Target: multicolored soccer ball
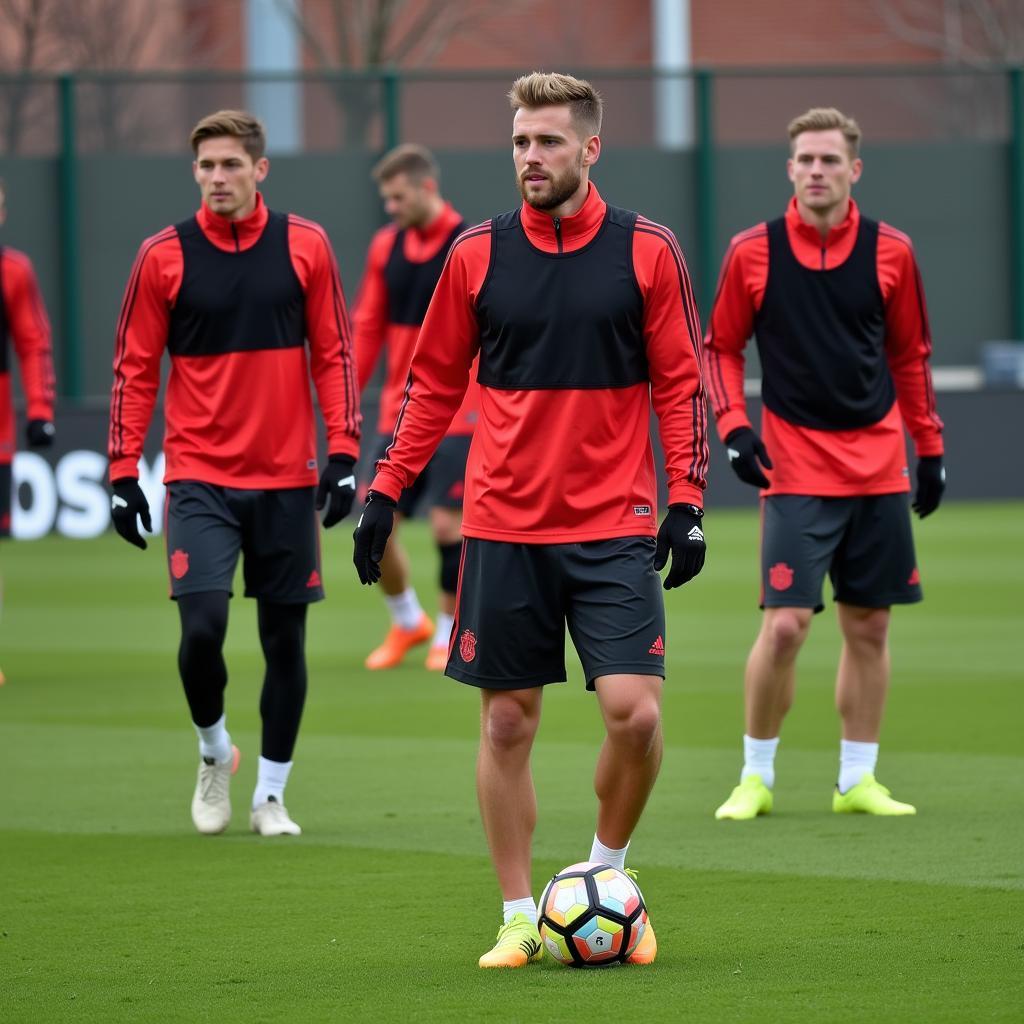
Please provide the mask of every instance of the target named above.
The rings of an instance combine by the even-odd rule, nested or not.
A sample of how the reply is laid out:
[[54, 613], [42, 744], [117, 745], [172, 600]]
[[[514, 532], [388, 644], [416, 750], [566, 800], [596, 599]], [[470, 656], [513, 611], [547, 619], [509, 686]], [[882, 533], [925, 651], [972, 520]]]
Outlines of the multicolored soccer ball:
[[549, 953], [562, 964], [579, 967], [602, 966], [625, 962], [639, 943], [647, 926], [647, 912], [641, 891], [634, 880], [623, 871], [605, 864], [585, 862], [568, 866], [554, 876], [544, 889], [539, 906], [540, 914], [539, 923], [542, 940]]

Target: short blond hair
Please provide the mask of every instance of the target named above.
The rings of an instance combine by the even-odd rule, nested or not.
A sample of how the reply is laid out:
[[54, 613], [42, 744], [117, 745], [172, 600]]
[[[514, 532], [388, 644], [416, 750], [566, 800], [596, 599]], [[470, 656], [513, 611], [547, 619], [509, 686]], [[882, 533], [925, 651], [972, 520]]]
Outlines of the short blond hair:
[[400, 174], [406, 174], [412, 181], [419, 183], [425, 178], [430, 178], [440, 183], [440, 171], [438, 163], [432, 152], [422, 145], [408, 143], [397, 146], [384, 155], [371, 170], [372, 178], [379, 183], [386, 181]]
[[513, 110], [565, 105], [569, 106], [574, 127], [581, 138], [600, 134], [603, 113], [603, 99], [589, 82], [559, 73], [534, 72], [517, 79], [507, 95]]
[[792, 120], [787, 127], [792, 153], [797, 136], [807, 131], [824, 131], [838, 129], [843, 135], [847, 143], [850, 155], [853, 159], [858, 156], [861, 137], [861, 130], [855, 120], [834, 107], [812, 108]]
[[201, 142], [212, 138], [231, 137], [238, 139], [254, 162], [263, 157], [266, 149], [266, 134], [262, 122], [252, 114], [241, 110], [223, 109], [205, 116], [197, 123], [190, 134], [189, 141], [194, 154], [198, 155], [198, 149]]

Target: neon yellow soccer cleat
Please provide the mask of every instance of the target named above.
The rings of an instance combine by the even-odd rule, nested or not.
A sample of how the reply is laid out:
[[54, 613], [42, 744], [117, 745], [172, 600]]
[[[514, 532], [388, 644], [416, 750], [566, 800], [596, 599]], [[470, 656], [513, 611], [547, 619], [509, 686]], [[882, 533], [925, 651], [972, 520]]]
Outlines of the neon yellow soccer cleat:
[[771, 812], [773, 805], [772, 791], [765, 786], [760, 775], [749, 775], [735, 787], [729, 797], [715, 812], [715, 819], [720, 820], [748, 820]]
[[887, 788], [878, 782], [872, 774], [866, 773], [858, 784], [852, 787], [844, 794], [839, 792], [838, 788], [834, 791], [832, 807], [835, 813], [863, 813], [884, 816], [903, 816], [916, 814], [916, 808], [912, 805], [893, 800]]
[[[652, 923], [648, 915], [643, 934], [637, 946], [627, 958], [625, 963], [646, 965], [654, 962], [657, 954], [657, 942]], [[637, 872], [631, 869], [625, 869], [625, 873], [636, 882], [638, 881]]]
[[499, 929], [495, 946], [487, 953], [480, 957], [478, 965], [482, 968], [518, 968], [540, 960], [544, 954], [537, 925], [530, 921], [525, 914], [517, 913]]

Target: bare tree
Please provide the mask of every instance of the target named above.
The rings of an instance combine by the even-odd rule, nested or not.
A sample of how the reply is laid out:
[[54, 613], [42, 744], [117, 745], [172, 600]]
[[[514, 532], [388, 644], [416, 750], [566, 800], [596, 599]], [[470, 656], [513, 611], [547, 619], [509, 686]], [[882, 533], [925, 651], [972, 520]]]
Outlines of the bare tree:
[[[290, 0], [274, 0], [295, 23], [305, 47], [320, 69], [327, 71], [371, 71], [387, 67], [420, 67], [430, 64], [453, 38], [474, 29], [498, 12], [508, 12], [510, 8], [531, 6], [536, 0], [320, 0], [321, 19], [313, 15], [309, 0], [300, 8]], [[380, 91], [375, 82], [340, 81], [334, 89], [335, 98], [345, 115], [345, 139], [349, 144], [366, 145], [373, 121], [380, 113]]]
[[4, 100], [2, 122], [2, 150], [10, 154], [17, 152], [23, 141], [24, 132], [42, 98], [41, 94], [28, 77], [44, 66], [47, 58], [53, 52], [52, 39], [49, 31], [57, 6], [56, 0], [0, 0], [0, 37], [5, 41], [0, 53], [0, 70], [14, 77], [0, 92]]
[[873, 12], [888, 33], [919, 48], [933, 52], [946, 62], [974, 67], [984, 67], [994, 62], [1017, 62], [1024, 59], [1024, 0], [872, 0]]
[[962, 68], [964, 74], [946, 75], [939, 81], [917, 81], [916, 88], [907, 94], [916, 96], [916, 113], [939, 129], [960, 136], [999, 137], [1005, 130], [1007, 92], [1004, 76], [985, 73], [994, 65], [1019, 64], [1024, 58], [1024, 0], [873, 0], [864, 15], [873, 18], [881, 36], [902, 41], [934, 55], [945, 67]]

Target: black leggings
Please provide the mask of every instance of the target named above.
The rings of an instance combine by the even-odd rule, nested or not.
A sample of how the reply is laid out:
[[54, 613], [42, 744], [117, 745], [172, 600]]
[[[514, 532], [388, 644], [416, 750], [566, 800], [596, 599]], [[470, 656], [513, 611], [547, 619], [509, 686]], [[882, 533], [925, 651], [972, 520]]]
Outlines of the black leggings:
[[[258, 601], [258, 628], [266, 665], [260, 704], [262, 723], [262, 755], [271, 761], [284, 762], [291, 761], [308, 688], [304, 652], [307, 604], [280, 604]], [[215, 723], [224, 712], [224, 692], [227, 682], [227, 673], [222, 651], [227, 628], [229, 595], [224, 591], [184, 595], [177, 600], [182, 630], [178, 659], [179, 669], [193, 721], [202, 728]]]

